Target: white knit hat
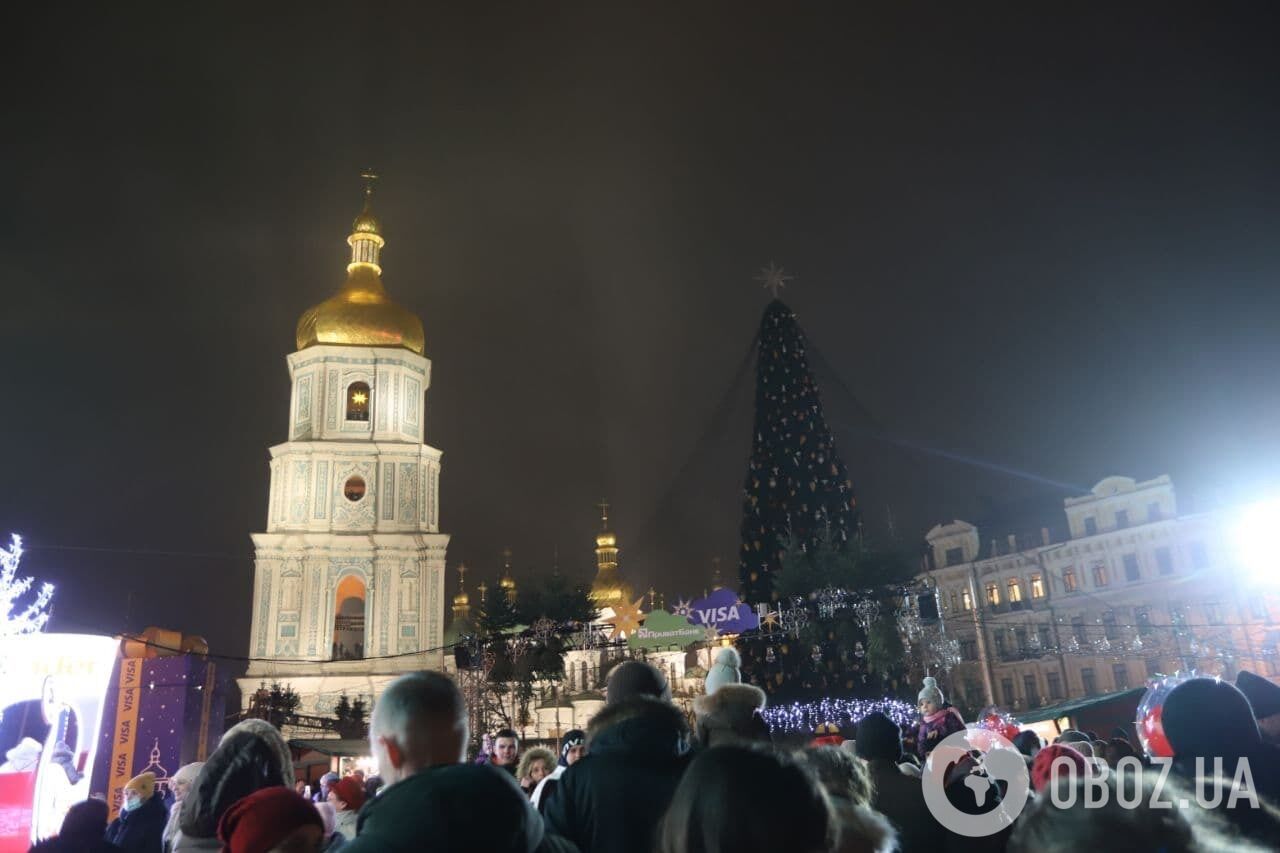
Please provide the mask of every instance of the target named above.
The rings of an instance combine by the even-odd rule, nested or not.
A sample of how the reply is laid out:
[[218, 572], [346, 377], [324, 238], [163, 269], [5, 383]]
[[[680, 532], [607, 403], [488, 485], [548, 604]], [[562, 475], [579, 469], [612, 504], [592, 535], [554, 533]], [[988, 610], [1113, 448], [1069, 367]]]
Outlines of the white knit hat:
[[741, 682], [740, 672], [741, 660], [737, 651], [731, 647], [725, 647], [719, 651], [713, 664], [705, 679], [705, 688], [707, 695], [713, 695], [722, 685]]
[[941, 707], [944, 703], [944, 697], [934, 677], [926, 676], [923, 681], [923, 688], [918, 695], [918, 701], [930, 701], [935, 705]]

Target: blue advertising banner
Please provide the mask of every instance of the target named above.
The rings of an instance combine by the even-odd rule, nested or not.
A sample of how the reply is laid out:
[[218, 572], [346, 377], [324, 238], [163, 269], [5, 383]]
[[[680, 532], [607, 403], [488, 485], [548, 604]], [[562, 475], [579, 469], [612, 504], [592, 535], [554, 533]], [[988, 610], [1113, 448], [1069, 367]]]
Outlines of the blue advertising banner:
[[733, 590], [721, 588], [714, 591], [704, 598], [696, 599], [688, 605], [688, 617], [692, 623], [714, 627], [720, 634], [736, 634], [759, 628], [759, 617], [751, 607], [740, 599]]

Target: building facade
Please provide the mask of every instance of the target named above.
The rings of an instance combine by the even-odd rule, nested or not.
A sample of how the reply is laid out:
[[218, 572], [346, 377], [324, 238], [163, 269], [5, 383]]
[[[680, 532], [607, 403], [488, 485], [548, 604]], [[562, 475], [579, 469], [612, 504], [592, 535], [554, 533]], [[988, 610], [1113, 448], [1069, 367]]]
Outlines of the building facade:
[[441, 451], [425, 444], [425, 397], [431, 377], [420, 319], [388, 298], [382, 283], [382, 228], [370, 208], [371, 184], [362, 213], [354, 222], [346, 281], [337, 294], [304, 313], [297, 326], [297, 350], [287, 358], [292, 385], [288, 414], [288, 441], [271, 448], [268, 514], [265, 532], [254, 534], [255, 570], [249, 669], [240, 683], [245, 703], [262, 681], [287, 683], [301, 695], [300, 714], [327, 716], [340, 696], [374, 698], [386, 682], [403, 672], [443, 666], [446, 535], [439, 532], [439, 486]]
[[951, 700], [972, 713], [991, 704], [1016, 712], [1082, 697], [1142, 686], [1148, 678], [1181, 670], [1233, 679], [1241, 668], [1270, 677], [1280, 676], [1278, 605], [1270, 587], [1251, 578], [1234, 556], [1231, 511], [1179, 515], [1173, 482], [1164, 476], [1141, 483], [1122, 476], [1103, 479], [1086, 495], [1064, 501], [1067, 537], [1053, 542], [1047, 527], [1029, 539], [1012, 535], [983, 542], [976, 526], [960, 520], [934, 527], [927, 535], [930, 569], [924, 574], [936, 587], [946, 632], [959, 642], [961, 662], [948, 673]]

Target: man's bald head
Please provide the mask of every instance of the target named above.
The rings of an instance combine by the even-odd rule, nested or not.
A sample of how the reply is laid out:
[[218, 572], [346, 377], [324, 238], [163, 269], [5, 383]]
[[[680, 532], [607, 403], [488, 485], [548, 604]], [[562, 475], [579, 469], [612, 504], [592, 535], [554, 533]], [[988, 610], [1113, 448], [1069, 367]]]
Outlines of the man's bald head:
[[424, 671], [404, 675], [391, 682], [375, 704], [371, 718], [370, 739], [372, 752], [378, 763], [381, 774], [388, 783], [397, 782], [429, 766], [460, 763], [463, 759], [468, 732], [467, 713], [460, 690], [449, 677], [437, 672]]

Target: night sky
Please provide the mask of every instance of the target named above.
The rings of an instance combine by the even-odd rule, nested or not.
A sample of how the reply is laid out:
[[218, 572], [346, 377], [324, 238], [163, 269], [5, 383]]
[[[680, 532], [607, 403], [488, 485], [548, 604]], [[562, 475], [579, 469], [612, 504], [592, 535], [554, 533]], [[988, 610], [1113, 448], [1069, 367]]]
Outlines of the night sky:
[[304, 5], [19, 5], [8, 12], [3, 150], [0, 530], [26, 534], [26, 571], [58, 583], [54, 629], [114, 631], [157, 624], [206, 635], [216, 653], [245, 654], [250, 613], [251, 532], [265, 528], [269, 446], [286, 439], [289, 353], [298, 315], [342, 283], [364, 167], [383, 175], [375, 204], [386, 233], [385, 281], [392, 296], [422, 316], [433, 370], [426, 439], [444, 451], [441, 516], [451, 555], [492, 580], [508, 544], [523, 583], [549, 570], [557, 547], [561, 570], [587, 580], [600, 498], [612, 501], [626, 578], [676, 594], [702, 591], [715, 555], [733, 575], [754, 382], [747, 355], [767, 297], [753, 277], [772, 260], [798, 276], [785, 295], [818, 350], [818, 379], [872, 537], [915, 552], [932, 523], [1059, 501], [1108, 475], [1173, 476], [1185, 511], [1280, 489], [1280, 10], [1273, 3], [1159, 3], [1039, 11], [1036, 4], [845, 4], [749, 15], [742, 4], [639, 4], [630, 12], [564, 4]]

